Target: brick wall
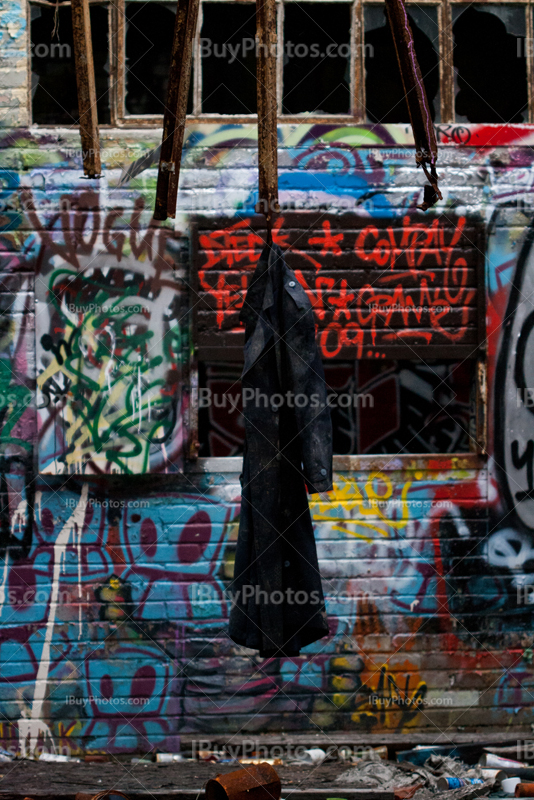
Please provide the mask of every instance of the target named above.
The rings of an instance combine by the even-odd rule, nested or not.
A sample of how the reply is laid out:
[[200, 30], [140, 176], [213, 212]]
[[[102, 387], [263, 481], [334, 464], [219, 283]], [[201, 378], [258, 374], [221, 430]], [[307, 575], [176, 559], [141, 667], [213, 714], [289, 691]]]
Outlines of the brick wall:
[[[190, 331], [177, 309], [169, 316], [174, 296], [187, 297], [192, 225], [199, 217], [216, 219], [222, 231], [253, 214], [257, 190], [255, 127], [198, 125], [188, 128], [176, 230], [150, 227], [157, 169], [154, 164], [119, 188], [120, 170], [158, 145], [160, 131], [102, 130], [104, 172], [100, 181], [83, 180], [76, 130], [28, 128], [25, 17], [16, 3], [1, 5], [0, 249], [2, 321], [0, 585], [1, 739], [4, 746], [116, 751], [175, 750], [180, 733], [294, 730], [407, 731], [514, 729], [531, 731], [532, 617], [521, 586], [530, 582], [534, 519], [529, 480], [529, 403], [517, 403], [516, 364], [521, 363], [528, 389], [529, 310], [521, 298], [531, 292], [532, 127], [464, 126], [460, 145], [454, 126], [438, 126], [444, 203], [426, 215], [429, 226], [444, 213], [476, 221], [485, 233], [489, 424], [489, 459], [473, 452], [462, 455], [336, 458], [334, 493], [311, 503], [332, 636], [309, 647], [302, 658], [265, 661], [231, 643], [225, 633], [229, 605], [223, 589], [230, 578], [239, 518], [239, 458], [201, 460], [183, 474], [179, 471], [190, 406], [187, 391], [162, 392], [161, 364], [186, 387]], [[375, 145], [368, 147], [369, 127], [280, 126], [280, 199], [284, 207], [330, 215], [346, 211], [368, 224], [404, 226], [420, 200], [422, 183], [405, 126], [374, 126]], [[109, 367], [110, 338], [82, 302], [111, 302], [120, 276], [131, 285], [130, 297], [143, 304], [148, 326], [129, 333], [141, 337], [144, 363], [139, 390]], [[76, 310], [52, 299], [51, 289], [73, 273], [81, 279]], [[157, 410], [177, 414], [165, 432], [165, 449], [145, 446]], [[140, 449], [124, 464], [113, 449], [113, 438], [125, 434]], [[99, 419], [79, 404], [82, 379]], [[116, 415], [128, 412], [128, 422], [117, 434]], [[323, 258], [335, 263], [335, 248]], [[510, 335], [501, 336], [507, 318]]]

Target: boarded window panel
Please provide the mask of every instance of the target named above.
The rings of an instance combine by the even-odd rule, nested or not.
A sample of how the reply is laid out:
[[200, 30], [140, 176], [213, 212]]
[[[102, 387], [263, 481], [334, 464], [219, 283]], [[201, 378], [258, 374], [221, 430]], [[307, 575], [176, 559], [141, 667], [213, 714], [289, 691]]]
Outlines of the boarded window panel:
[[283, 112], [289, 114], [312, 112], [330, 114], [346, 114], [350, 112], [350, 19], [351, 9], [348, 3], [286, 3], [284, 11], [284, 37]]
[[[383, 6], [364, 5], [366, 114], [370, 121], [382, 123], [409, 123], [409, 116], [393, 40]], [[415, 48], [434, 122], [440, 120], [439, 59], [439, 42], [438, 9], [433, 6], [418, 6], [410, 4], [407, 9], [414, 38]]]
[[[459, 363], [433, 360], [427, 362], [379, 360], [324, 361], [325, 376], [331, 400], [334, 454], [342, 455], [374, 454], [457, 453], [470, 451], [470, 420], [472, 412], [475, 362], [469, 359]], [[215, 362], [199, 364], [199, 385], [211, 392], [211, 403], [199, 410], [199, 426], [200, 456], [228, 457], [243, 455], [244, 435], [240, 378], [242, 367], [239, 363]]]
[[[126, 35], [125, 39], [126, 61], [126, 96], [125, 101], [126, 113], [134, 115], [163, 115], [166, 96], [176, 9], [176, 5], [169, 3], [143, 3], [135, 2], [126, 4]], [[187, 112], [192, 113], [192, 82]]]
[[525, 6], [509, 4], [503, 5], [484, 4], [482, 8], [472, 5], [467, 6], [453, 5], [452, 10], [454, 49], [453, 53], [455, 73], [455, 117], [457, 121], [480, 123], [526, 122], [528, 105], [525, 42], [526, 31]]
[[218, 3], [203, 3], [203, 22], [201, 32], [202, 94], [202, 109], [203, 113], [238, 114], [256, 113], [257, 108], [256, 91], [256, 74], [255, 41], [256, 28], [254, 4]]
[[[386, 359], [475, 358], [484, 336], [483, 266], [481, 256], [484, 250], [479, 223], [464, 217], [407, 217], [397, 220], [369, 220], [350, 214], [339, 216], [303, 212], [280, 215], [272, 238], [286, 250], [286, 260], [307, 292], [314, 309], [319, 347], [324, 359]], [[251, 277], [266, 237], [260, 221], [252, 217], [229, 225], [226, 221], [199, 221], [194, 238], [194, 265], [197, 276], [200, 301], [195, 308], [199, 357], [203, 359], [241, 360], [244, 335], [238, 316]]]
[[[44, 125], [77, 125], [79, 120], [78, 103], [73, 45], [71, 8], [59, 7], [57, 31], [54, 35], [54, 9], [35, 5], [31, 5], [31, 17], [32, 57], [31, 61], [32, 77], [32, 118], [34, 123]], [[109, 61], [108, 8], [91, 4], [90, 12], [98, 114], [100, 124], [110, 123], [109, 88]]]
[[[86, 192], [47, 235], [41, 248], [36, 293], [40, 311], [36, 316], [38, 434], [39, 471], [48, 474], [138, 474], [181, 470], [184, 439], [184, 392], [187, 385], [188, 311], [187, 278], [171, 254], [172, 233], [165, 229], [139, 230], [139, 218], [102, 220], [96, 196]], [[80, 233], [72, 246], [72, 230]]]

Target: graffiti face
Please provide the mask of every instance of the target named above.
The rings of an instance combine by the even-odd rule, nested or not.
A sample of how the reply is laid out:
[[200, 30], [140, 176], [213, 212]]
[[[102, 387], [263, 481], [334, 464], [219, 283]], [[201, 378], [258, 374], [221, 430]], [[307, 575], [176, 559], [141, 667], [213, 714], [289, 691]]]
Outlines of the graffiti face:
[[80, 234], [77, 247], [62, 256], [43, 249], [49, 261], [38, 284], [37, 344], [38, 356], [39, 461], [41, 472], [54, 474], [75, 473], [142, 473], [177, 469], [181, 443], [180, 398], [187, 341], [179, 287], [172, 274], [164, 274], [170, 267], [150, 246], [135, 255], [124, 251], [124, 234], [120, 233], [110, 242], [110, 232], [93, 230], [91, 246], [87, 246]]

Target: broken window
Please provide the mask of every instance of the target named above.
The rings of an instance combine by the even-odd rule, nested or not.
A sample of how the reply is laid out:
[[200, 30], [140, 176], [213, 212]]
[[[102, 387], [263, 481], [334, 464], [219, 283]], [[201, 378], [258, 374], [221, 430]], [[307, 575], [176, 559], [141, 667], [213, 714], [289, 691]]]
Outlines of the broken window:
[[255, 39], [256, 29], [255, 4], [213, 3], [206, 2], [202, 6], [203, 19], [200, 37], [202, 73], [202, 113], [249, 114], [256, 112], [256, 72]]
[[[32, 122], [43, 125], [77, 125], [79, 120], [77, 89], [74, 59], [71, 8], [59, 6], [55, 20], [55, 7], [31, 4], [31, 60], [32, 82]], [[110, 122], [109, 76], [110, 68], [108, 7], [92, 4], [90, 9], [98, 116], [103, 125]]]
[[351, 9], [346, 3], [298, 3], [292, 2], [285, 5], [284, 22], [283, 91], [283, 113], [294, 114], [313, 112], [320, 114], [349, 114], [351, 109], [350, 94], [351, 75], [350, 21]]
[[[426, 362], [382, 360], [323, 361], [332, 416], [334, 453], [338, 455], [446, 453], [466, 453], [471, 451], [474, 438], [473, 421], [475, 397], [475, 362], [468, 359], [462, 362], [430, 360]], [[199, 413], [199, 457], [229, 457], [243, 455], [244, 433], [240, 377], [243, 365], [229, 362], [202, 362], [199, 366], [199, 383], [202, 398]]]
[[[168, 77], [176, 9], [176, 3], [131, 2], [126, 4], [126, 27], [125, 42], [126, 64], [126, 88], [125, 105], [127, 113], [133, 115], [162, 115], [167, 94]], [[192, 87], [191, 85], [188, 108], [188, 114], [192, 109]]]
[[[384, 124], [391, 123], [406, 123], [410, 121], [393, 39], [383, 6], [365, 5], [364, 10], [365, 44], [365, 102], [367, 118], [371, 121]], [[438, 19], [438, 9], [435, 5], [422, 7], [410, 4], [407, 9], [414, 40], [414, 44], [434, 122], [440, 120], [439, 32]]]
[[[382, 3], [346, 0], [280, 0], [277, 4], [278, 113], [282, 120], [298, 119], [303, 113], [309, 121], [348, 116], [355, 122], [408, 123], [409, 118], [393, 42]], [[528, 107], [527, 68], [534, 75], [534, 51], [527, 36], [527, 2], [478, 4], [457, 2], [445, 7], [444, 0], [415, 3], [407, 1], [407, 10], [434, 122], [528, 122], [534, 111]], [[161, 125], [166, 95], [176, 3], [153, 0], [115, 0], [111, 6], [91, 0], [91, 13], [99, 123], [140, 124]], [[194, 48], [188, 114], [198, 117], [214, 115], [255, 119], [256, 108], [255, 0], [235, 2], [201, 0]], [[44, 125], [74, 125], [79, 121], [69, 6], [58, 5], [58, 29], [53, 36], [55, 4], [32, 3], [31, 48], [33, 122]], [[109, 94], [110, 75], [114, 91]]]
[[509, 4], [503, 5], [485, 3], [483, 7], [454, 5], [452, 11], [454, 46], [455, 117], [457, 121], [480, 123], [518, 123], [528, 121], [527, 71], [525, 47], [526, 27], [526, 6]]

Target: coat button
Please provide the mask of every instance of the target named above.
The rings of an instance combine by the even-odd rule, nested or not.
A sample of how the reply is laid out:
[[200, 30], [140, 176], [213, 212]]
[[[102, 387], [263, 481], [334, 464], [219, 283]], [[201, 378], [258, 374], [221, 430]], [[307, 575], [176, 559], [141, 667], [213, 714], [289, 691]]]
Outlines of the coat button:
[[321, 475], [325, 476], [327, 474], [327, 470], [324, 468], [323, 467], [320, 471]]
[[294, 288], [295, 286], [295, 282], [293, 281], [291, 281], [288, 283], [289, 287]]
[[290, 560], [289, 562], [288, 560], [284, 562], [284, 567], [286, 567], [286, 568], [290, 566]]

